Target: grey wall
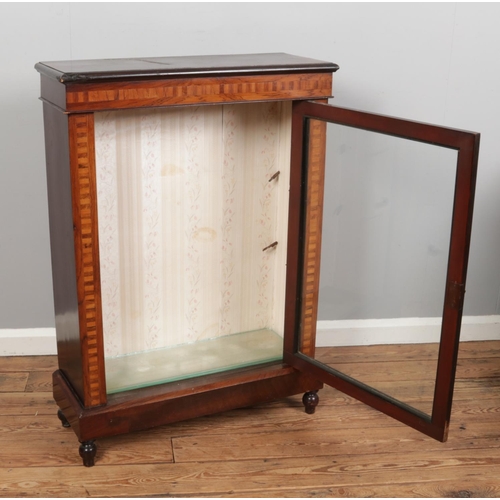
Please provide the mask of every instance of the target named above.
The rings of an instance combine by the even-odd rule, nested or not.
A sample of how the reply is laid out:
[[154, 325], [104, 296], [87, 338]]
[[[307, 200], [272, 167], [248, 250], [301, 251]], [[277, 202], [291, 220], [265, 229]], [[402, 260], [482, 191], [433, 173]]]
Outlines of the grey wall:
[[[500, 144], [496, 119], [500, 114], [500, 64], [497, 53], [500, 42], [497, 21], [500, 17], [500, 4], [379, 4], [295, 3], [215, 4], [167, 3], [2, 4], [0, 9], [0, 206], [0, 328], [51, 327], [53, 320], [42, 122], [38, 77], [32, 66], [42, 60], [263, 52], [284, 52], [333, 61], [341, 66], [335, 81], [335, 104], [482, 132], [482, 144], [466, 308], [466, 314], [477, 315], [499, 314], [500, 268]], [[324, 297], [333, 296], [328, 283], [329, 262], [325, 260]], [[336, 313], [323, 308], [322, 319], [337, 319]], [[370, 310], [358, 310], [358, 315], [370, 314]]]
[[319, 319], [360, 319], [438, 317], [442, 314], [450, 236], [457, 158], [457, 150], [450, 149], [333, 124], [328, 124], [324, 215], [322, 269], [320, 286]]

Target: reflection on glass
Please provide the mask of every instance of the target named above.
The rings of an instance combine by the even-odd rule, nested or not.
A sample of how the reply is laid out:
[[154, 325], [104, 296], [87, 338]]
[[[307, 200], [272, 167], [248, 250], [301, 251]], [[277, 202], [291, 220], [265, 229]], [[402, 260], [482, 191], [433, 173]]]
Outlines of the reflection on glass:
[[450, 235], [457, 153], [453, 150], [329, 123], [327, 129], [327, 150], [318, 323], [316, 342], [316, 359], [353, 378], [429, 414], [432, 407]]

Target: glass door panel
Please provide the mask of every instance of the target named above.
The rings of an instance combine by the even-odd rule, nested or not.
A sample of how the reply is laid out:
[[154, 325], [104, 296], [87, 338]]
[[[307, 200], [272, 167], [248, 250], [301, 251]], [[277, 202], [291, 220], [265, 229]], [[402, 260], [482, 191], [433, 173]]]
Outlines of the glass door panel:
[[319, 327], [316, 334], [315, 359], [379, 391], [431, 415], [439, 346], [453, 203], [457, 156], [456, 150], [335, 124], [327, 123], [325, 184], [318, 314]]
[[[287, 323], [287, 332], [294, 332], [285, 342], [285, 360], [296, 367], [437, 439], [445, 440], [450, 413], [464, 290], [479, 139], [476, 134], [349, 110], [318, 103], [307, 102], [295, 105], [293, 117], [292, 181], [291, 190], [300, 205], [300, 232], [290, 243], [289, 266], [295, 262], [304, 270], [289, 287], [288, 305], [295, 304], [296, 314]], [[316, 158], [326, 156], [326, 170], [320, 170]]]

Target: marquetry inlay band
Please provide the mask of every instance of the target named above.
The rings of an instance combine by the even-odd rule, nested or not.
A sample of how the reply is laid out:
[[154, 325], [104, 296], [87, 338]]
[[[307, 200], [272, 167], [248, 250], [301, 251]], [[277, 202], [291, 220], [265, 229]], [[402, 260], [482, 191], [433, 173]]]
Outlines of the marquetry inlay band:
[[66, 85], [66, 110], [71, 111], [89, 111], [157, 106], [233, 102], [246, 102], [272, 100], [301, 99], [315, 99], [331, 96], [332, 77], [330, 73], [299, 73], [283, 75], [258, 75], [242, 77], [227, 77], [151, 80], [132, 82], [77, 84]]
[[311, 119], [309, 133], [307, 195], [306, 232], [304, 254], [304, 263], [302, 313], [301, 352], [312, 357], [314, 356], [319, 286], [320, 256], [321, 246], [322, 216], [324, 181], [325, 145], [326, 123]]
[[71, 156], [70, 160], [73, 198], [73, 217], [80, 328], [80, 334], [82, 349], [82, 364], [84, 384], [84, 406], [97, 406], [106, 403], [106, 396], [102, 342], [102, 322], [100, 290], [96, 195], [94, 139], [94, 125], [93, 114], [69, 115], [69, 127]]

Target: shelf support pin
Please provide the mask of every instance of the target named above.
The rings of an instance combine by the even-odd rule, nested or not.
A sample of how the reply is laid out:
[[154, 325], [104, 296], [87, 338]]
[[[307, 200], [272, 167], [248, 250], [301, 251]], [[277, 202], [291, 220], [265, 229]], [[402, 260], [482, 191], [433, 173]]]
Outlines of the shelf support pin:
[[278, 178], [280, 174], [280, 173], [279, 169], [278, 171], [274, 173], [268, 181], [269, 182], [270, 182]]
[[278, 244], [278, 242], [276, 241], [272, 243], [264, 248], [263, 249], [262, 251], [265, 251], [272, 248], [276, 247]]

